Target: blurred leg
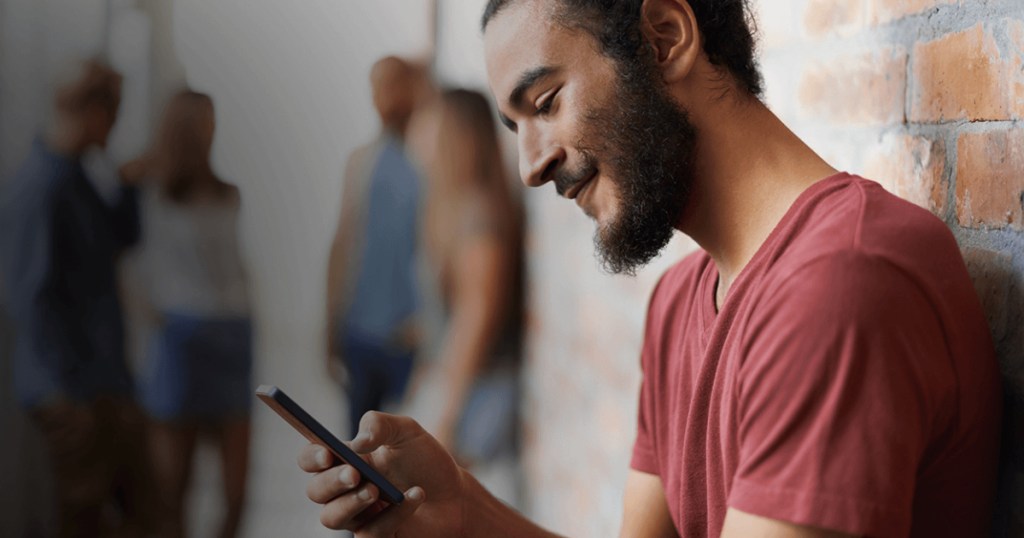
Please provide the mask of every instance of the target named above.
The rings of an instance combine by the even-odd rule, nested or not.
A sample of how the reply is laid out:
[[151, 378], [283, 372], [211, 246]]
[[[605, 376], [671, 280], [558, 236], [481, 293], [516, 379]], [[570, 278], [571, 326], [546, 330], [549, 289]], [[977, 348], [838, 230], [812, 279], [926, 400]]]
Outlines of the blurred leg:
[[45, 438], [54, 473], [57, 501], [58, 537], [90, 537], [100, 535], [103, 506], [109, 498], [108, 461], [103, 458], [97, 446], [97, 423], [94, 410], [86, 404], [71, 404], [65, 406], [33, 410], [33, 419]]
[[219, 434], [219, 442], [221, 455], [226, 511], [225, 518], [219, 534], [220, 538], [233, 538], [237, 536], [245, 503], [248, 473], [251, 423], [248, 417], [247, 418], [225, 421]]
[[159, 492], [161, 513], [160, 536], [167, 538], [182, 538], [185, 532], [185, 495], [187, 491], [198, 433], [198, 427], [193, 424], [174, 424], [167, 422], [155, 422], [150, 429], [150, 447], [156, 478], [156, 488]]
[[159, 528], [157, 518], [159, 517], [158, 492], [153, 486], [154, 472], [146, 437], [147, 422], [145, 416], [133, 401], [121, 401], [114, 404], [111, 428], [106, 444], [117, 468], [114, 483], [118, 497], [122, 517], [118, 536], [131, 537], [151, 536]]

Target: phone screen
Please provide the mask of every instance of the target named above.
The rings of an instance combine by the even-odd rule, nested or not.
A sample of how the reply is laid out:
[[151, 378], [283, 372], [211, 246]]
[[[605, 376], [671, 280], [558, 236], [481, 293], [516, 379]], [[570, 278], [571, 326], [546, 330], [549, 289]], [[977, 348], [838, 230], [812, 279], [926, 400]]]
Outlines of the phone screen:
[[404, 499], [402, 492], [387, 480], [364, 460], [325, 428], [279, 388], [271, 385], [260, 385], [256, 391], [257, 397], [269, 406], [311, 442], [322, 445], [343, 461], [355, 467], [362, 477], [368, 480], [378, 488], [383, 499], [392, 504], [400, 504]]

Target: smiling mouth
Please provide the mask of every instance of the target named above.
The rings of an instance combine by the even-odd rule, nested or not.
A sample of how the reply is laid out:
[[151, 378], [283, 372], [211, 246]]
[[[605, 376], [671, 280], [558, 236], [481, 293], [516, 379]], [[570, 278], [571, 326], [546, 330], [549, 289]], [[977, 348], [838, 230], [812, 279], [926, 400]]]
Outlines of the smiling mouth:
[[581, 192], [590, 182], [596, 178], [597, 172], [596, 170], [592, 174], [585, 178], [579, 181], [575, 184], [564, 194], [567, 199], [576, 199]]

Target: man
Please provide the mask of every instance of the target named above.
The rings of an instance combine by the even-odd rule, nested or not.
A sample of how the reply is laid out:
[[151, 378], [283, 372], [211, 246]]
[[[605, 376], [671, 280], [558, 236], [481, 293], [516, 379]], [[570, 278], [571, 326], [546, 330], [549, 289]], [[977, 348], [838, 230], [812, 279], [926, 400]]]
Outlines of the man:
[[133, 382], [126, 363], [122, 313], [119, 304], [116, 264], [121, 252], [135, 242], [140, 232], [135, 187], [123, 186], [117, 206], [108, 207], [83, 169], [82, 158], [90, 150], [104, 147], [117, 116], [122, 76], [103, 64], [88, 61], [76, 79], [57, 91], [54, 124], [47, 136], [35, 142], [27, 159], [10, 182], [3, 209], [6, 252], [3, 257], [10, 311], [15, 323], [16, 340], [13, 359], [15, 392], [45, 438], [56, 479], [59, 536], [95, 536], [115, 530], [129, 535], [140, 534], [151, 520], [142, 416], [132, 400]]
[[[761, 84], [742, 0], [657, 0], [610, 2], [577, 0], [491, 0], [483, 19], [488, 78], [507, 126], [518, 133], [521, 172], [527, 185], [552, 184], [598, 222], [597, 247], [607, 268], [627, 273], [662, 249], [673, 228], [692, 237], [704, 248], [667, 271], [652, 296], [642, 356], [644, 374], [636, 442], [625, 492], [622, 536], [818, 537], [823, 536], [985, 536], [994, 491], [1000, 395], [993, 349], [980, 307], [953, 237], [939, 220], [864, 179], [836, 172], [796, 137], [758, 99]], [[311, 445], [300, 454], [300, 467], [312, 473], [308, 497], [325, 505], [320, 517], [327, 526], [355, 529], [358, 536], [543, 536], [547, 533], [492, 500], [469, 475], [455, 467], [429, 436], [408, 419], [371, 413], [351, 445], [400, 487], [411, 488], [404, 503], [381, 512], [374, 487], [361, 484], [350, 466], [333, 467], [324, 450]]]
[[411, 371], [415, 347], [413, 318], [416, 306], [415, 263], [419, 199], [419, 179], [405, 152], [403, 139], [416, 100], [418, 73], [413, 65], [396, 57], [387, 57], [378, 61], [371, 70], [373, 101], [380, 118], [382, 131], [374, 142], [355, 151], [347, 163], [343, 186], [342, 208], [329, 258], [327, 308], [328, 372], [348, 389], [350, 425], [354, 436], [361, 416], [403, 396]]

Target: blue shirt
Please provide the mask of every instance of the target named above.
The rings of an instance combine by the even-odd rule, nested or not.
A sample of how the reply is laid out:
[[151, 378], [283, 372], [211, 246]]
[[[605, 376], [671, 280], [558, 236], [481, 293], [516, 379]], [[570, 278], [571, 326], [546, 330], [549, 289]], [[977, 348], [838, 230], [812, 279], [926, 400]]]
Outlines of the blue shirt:
[[131, 393], [132, 382], [125, 359], [123, 318], [118, 295], [116, 264], [120, 252], [137, 241], [140, 232], [136, 189], [123, 187], [119, 201], [112, 208], [103, 202], [77, 159], [56, 154], [40, 141], [34, 142], [30, 154], [10, 182], [0, 203], [0, 229], [3, 236], [3, 272], [8, 306], [16, 330], [13, 360], [13, 376], [16, 395], [23, 406], [32, 407], [58, 395], [85, 402], [102, 395]]
[[362, 240], [352, 300], [343, 318], [343, 330], [351, 336], [385, 345], [394, 337], [396, 331], [415, 314], [417, 299], [416, 276], [416, 249], [418, 241], [418, 215], [420, 192], [419, 179], [400, 142], [396, 138], [389, 137], [384, 140], [372, 169], [368, 187]]

